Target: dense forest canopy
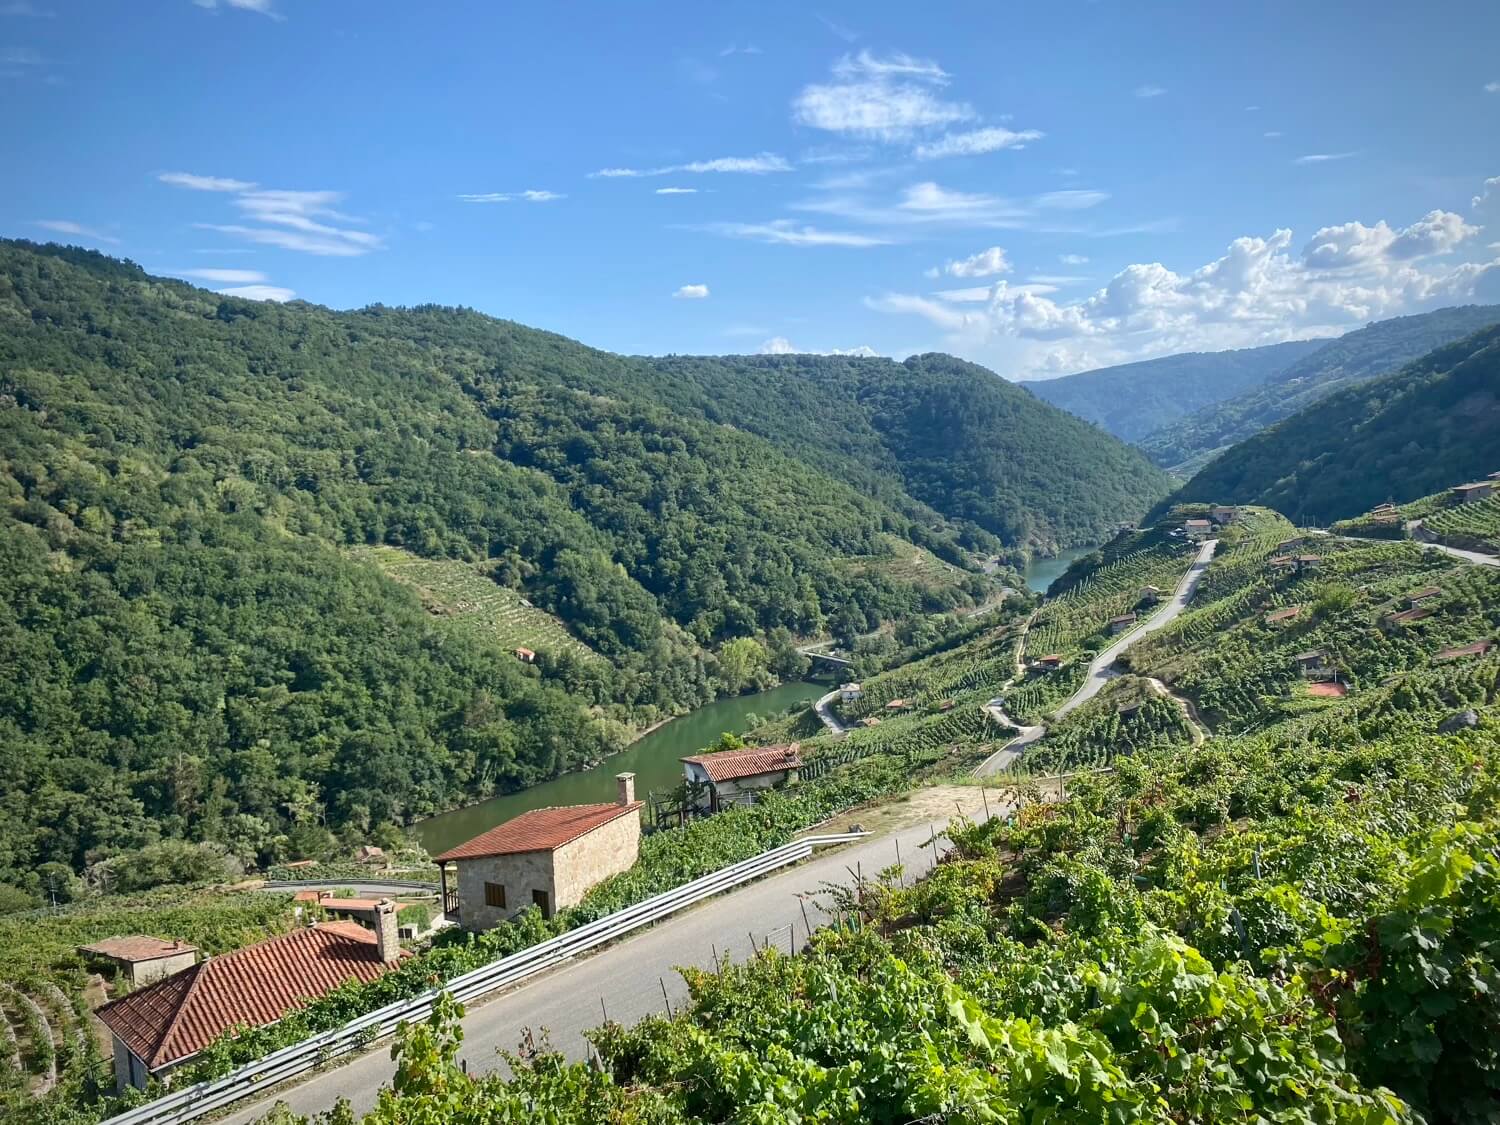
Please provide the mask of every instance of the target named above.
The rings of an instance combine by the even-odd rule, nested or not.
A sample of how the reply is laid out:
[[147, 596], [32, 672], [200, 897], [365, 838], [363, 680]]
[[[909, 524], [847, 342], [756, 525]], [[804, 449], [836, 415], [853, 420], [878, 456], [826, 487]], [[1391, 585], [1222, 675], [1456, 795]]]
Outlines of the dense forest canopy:
[[[75, 869], [166, 837], [213, 842], [250, 863], [328, 847], [330, 829], [347, 837], [476, 797], [529, 785], [608, 754], [637, 726], [769, 676], [799, 672], [794, 637], [860, 634], [888, 622], [974, 603], [991, 592], [978, 560], [1030, 546], [1086, 542], [1161, 496], [1164, 481], [1135, 452], [983, 371], [939, 356], [909, 362], [624, 358], [465, 310], [371, 308], [351, 313], [222, 297], [91, 252], [8, 241], [0, 245], [0, 763], [0, 881], [34, 885], [49, 861]], [[414, 589], [390, 579], [363, 550], [376, 545], [466, 565], [580, 641], [525, 666], [492, 640], [427, 613]], [[717, 652], [734, 639], [755, 639], [750, 668], [720, 664]], [[914, 578], [911, 559], [930, 559], [926, 578]]]
[[1195, 475], [1171, 500], [1265, 504], [1301, 523], [1324, 523], [1358, 514], [1383, 501], [1403, 503], [1500, 469], [1500, 327], [1499, 323], [1461, 341], [1436, 350], [1394, 374], [1346, 388], [1232, 448]]
[[1324, 346], [1325, 340], [1304, 340], [1229, 351], [1184, 353], [1088, 371], [1057, 378], [1025, 382], [1024, 386], [1039, 398], [1094, 423], [1123, 440], [1133, 443], [1185, 416], [1256, 388], [1292, 363]]
[[1463, 306], [1381, 321], [1350, 332], [1279, 371], [1260, 386], [1172, 423], [1140, 440], [1138, 444], [1157, 463], [1190, 477], [1216, 454], [1341, 389], [1389, 373], [1439, 347], [1458, 340], [1500, 320], [1500, 306]]

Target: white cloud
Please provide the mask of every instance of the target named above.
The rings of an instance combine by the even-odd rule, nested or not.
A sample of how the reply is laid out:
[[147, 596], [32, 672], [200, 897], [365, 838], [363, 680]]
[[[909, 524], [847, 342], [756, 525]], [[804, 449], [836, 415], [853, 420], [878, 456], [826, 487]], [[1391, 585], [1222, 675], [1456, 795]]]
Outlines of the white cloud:
[[937, 291], [933, 294], [942, 300], [955, 303], [974, 303], [988, 300], [991, 294], [991, 286], [987, 285]]
[[775, 336], [763, 342], [757, 350], [758, 354], [767, 355], [781, 355], [806, 354], [872, 358], [877, 357], [881, 354], [866, 344], [847, 349], [835, 348], [821, 351], [798, 348], [784, 336]]
[[647, 177], [681, 173], [709, 174], [714, 173], [766, 174], [792, 171], [792, 165], [782, 156], [771, 153], [763, 153], [750, 157], [722, 157], [648, 169], [640, 169], [621, 167], [604, 168], [589, 174], [590, 178], [624, 178]]
[[217, 290], [220, 294], [258, 301], [285, 302], [294, 299], [296, 295], [295, 291], [287, 288], [268, 285], [254, 284]]
[[270, 279], [261, 271], [226, 268], [196, 268], [168, 271], [175, 276], [224, 284], [242, 284], [263, 283]]
[[211, 192], [241, 192], [253, 189], [258, 185], [252, 182], [229, 178], [199, 175], [185, 172], [164, 172], [157, 176], [158, 181], [174, 186], [193, 190]]
[[1076, 254], [1063, 254], [1059, 256], [1059, 262], [1066, 265], [1080, 265], [1087, 264], [1090, 260], [1087, 256]]
[[1284, 134], [1280, 131], [1267, 131], [1263, 133], [1263, 137], [1267, 139], [1276, 139], [1281, 138]]
[[726, 222], [707, 224], [702, 229], [731, 237], [762, 241], [775, 244], [808, 246], [870, 247], [889, 244], [890, 239], [855, 232], [822, 230], [811, 226], [799, 226], [789, 220], [782, 219], [764, 223], [744, 223]]
[[917, 145], [912, 154], [919, 160], [937, 159], [950, 156], [977, 155], [1009, 148], [1024, 148], [1026, 143], [1043, 138], [1044, 134], [1036, 130], [1013, 131], [1002, 127], [986, 127], [966, 132], [945, 134], [936, 141]]
[[1009, 272], [1012, 268], [1003, 249], [998, 246], [992, 246], [966, 258], [948, 261], [942, 269], [950, 276], [961, 278], [979, 278]]
[[1148, 84], [1144, 84], [1135, 88], [1133, 92], [1135, 97], [1142, 99], [1150, 99], [1162, 96], [1167, 93], [1166, 89], [1158, 85]]
[[1252, 104], [1244, 107], [1245, 112], [1256, 112], [1260, 110], [1261, 106]]
[[215, 11], [219, 6], [258, 13], [279, 20], [283, 18], [274, 8], [272, 0], [191, 0], [197, 7]]
[[1301, 165], [1321, 163], [1348, 159], [1358, 155], [1355, 151], [1332, 153], [1316, 153], [1303, 155], [1296, 158], [1294, 163]]
[[894, 202], [877, 203], [858, 193], [830, 193], [792, 204], [795, 209], [830, 215], [880, 228], [945, 225], [963, 228], [1016, 229], [1046, 227], [1048, 212], [1076, 211], [1092, 207], [1109, 199], [1108, 193], [1092, 190], [1056, 191], [1020, 200], [984, 193], [958, 191], [929, 180], [904, 187]]
[[566, 198], [566, 195], [546, 190], [529, 189], [518, 192], [504, 193], [461, 193], [457, 198], [463, 202], [479, 204], [502, 203], [518, 200], [533, 202], [547, 202]]
[[709, 286], [705, 284], [686, 284], [681, 286], [672, 294], [674, 298], [695, 300], [708, 298], [710, 294]]
[[13, 2], [0, 4], [0, 16], [42, 18], [54, 18], [57, 14], [49, 9], [42, 9], [22, 0], [13, 0]]
[[698, 188], [672, 186], [674, 187], [664, 187], [655, 189], [655, 194], [664, 195], [694, 194], [698, 192]]
[[69, 220], [40, 220], [33, 224], [40, 228], [56, 233], [89, 239], [110, 244], [118, 244], [120, 239], [106, 234], [95, 229]]
[[45, 65], [47, 60], [35, 48], [23, 47], [0, 48], [0, 66], [11, 67], [29, 67]]
[[[947, 334], [946, 346], [971, 355], [1001, 347], [1009, 369], [1049, 373], [1182, 351], [1252, 346], [1286, 339], [1334, 335], [1366, 322], [1475, 297], [1476, 288], [1500, 283], [1500, 261], [1491, 250], [1471, 249], [1462, 260], [1454, 256], [1477, 243], [1478, 221], [1437, 209], [1406, 226], [1352, 222], [1318, 229], [1299, 254], [1288, 229], [1234, 240], [1222, 256], [1185, 273], [1156, 262], [1129, 264], [1094, 293], [1076, 300], [1057, 300], [1049, 286], [1073, 279], [1039, 276], [1020, 286], [996, 280], [981, 303], [978, 290], [949, 290], [931, 298], [910, 294], [887, 294], [866, 299], [866, 306], [883, 312], [922, 317]], [[1475, 200], [1475, 210], [1500, 196], [1499, 176]]]
[[1486, 93], [1495, 94], [1500, 94], [1500, 81], [1492, 81], [1485, 84], [1483, 88]]
[[948, 76], [936, 63], [897, 53], [881, 58], [864, 49], [857, 56], [846, 56], [833, 67], [834, 82], [807, 84], [793, 100], [793, 117], [800, 124], [831, 132], [890, 142], [908, 140], [921, 131], [972, 119], [976, 115], [970, 106], [940, 98], [933, 90], [947, 83]]
[[719, 57], [728, 57], [736, 55], [746, 55], [748, 56], [759, 55], [763, 53], [761, 48], [753, 44], [749, 44], [742, 46], [732, 44], [719, 51]]

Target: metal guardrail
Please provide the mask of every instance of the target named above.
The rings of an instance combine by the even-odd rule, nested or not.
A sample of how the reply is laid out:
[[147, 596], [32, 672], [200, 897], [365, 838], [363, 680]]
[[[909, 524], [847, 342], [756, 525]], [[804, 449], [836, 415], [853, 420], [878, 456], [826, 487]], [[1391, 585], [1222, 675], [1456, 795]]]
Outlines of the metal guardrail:
[[426, 1019], [440, 993], [446, 992], [463, 1003], [527, 978], [723, 891], [807, 858], [816, 847], [852, 842], [870, 835], [863, 831], [803, 838], [695, 880], [529, 948], [453, 978], [440, 987], [360, 1016], [338, 1029], [328, 1031], [244, 1065], [227, 1076], [169, 1093], [154, 1101], [108, 1119], [100, 1125], [139, 1125], [188, 1122], [283, 1082], [393, 1033], [400, 1024]]

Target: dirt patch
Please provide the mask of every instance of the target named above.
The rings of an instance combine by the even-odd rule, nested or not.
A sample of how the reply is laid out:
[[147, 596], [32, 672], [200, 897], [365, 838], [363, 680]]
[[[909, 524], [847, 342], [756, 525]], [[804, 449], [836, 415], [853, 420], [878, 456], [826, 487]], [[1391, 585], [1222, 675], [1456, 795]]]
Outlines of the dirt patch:
[[1315, 683], [1307, 685], [1307, 693], [1312, 696], [1321, 697], [1341, 698], [1347, 695], [1348, 689], [1345, 684], [1333, 682]]
[[[895, 797], [843, 812], [810, 830], [808, 835], [849, 831], [854, 824], [877, 835], [921, 824], [933, 824], [940, 830], [951, 820], [961, 814], [974, 819], [982, 818], [987, 807], [992, 813], [999, 810], [1009, 796], [1011, 787], [993, 784], [937, 784], [913, 790]], [[1056, 788], [1055, 780], [1047, 779], [1041, 782], [1041, 788]]]

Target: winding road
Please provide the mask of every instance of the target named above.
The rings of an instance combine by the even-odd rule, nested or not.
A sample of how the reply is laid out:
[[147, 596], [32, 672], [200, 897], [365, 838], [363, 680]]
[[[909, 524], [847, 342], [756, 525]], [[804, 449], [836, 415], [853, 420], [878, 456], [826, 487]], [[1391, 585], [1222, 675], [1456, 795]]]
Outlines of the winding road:
[[[1142, 637], [1167, 625], [1184, 611], [1191, 599], [1218, 546], [1218, 539], [1207, 539], [1201, 546], [1198, 554], [1179, 583], [1172, 597], [1149, 618], [1118, 639], [1098, 655], [1090, 665], [1084, 683], [1054, 713], [1054, 717], [1060, 717], [1093, 698], [1114, 675], [1113, 666], [1121, 654]], [[1018, 728], [1020, 733], [974, 769], [975, 776], [988, 776], [1002, 771], [1017, 759], [1024, 747], [1045, 737], [1046, 725], [1025, 726], [1008, 717], [993, 702], [984, 709], [996, 718]]]
[[841, 736], [847, 733], [848, 729], [831, 710], [831, 703], [840, 695], [841, 689], [837, 687], [817, 700], [813, 707], [817, 716], [828, 730], [836, 736]]

